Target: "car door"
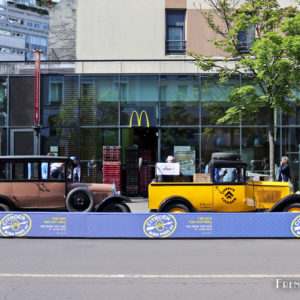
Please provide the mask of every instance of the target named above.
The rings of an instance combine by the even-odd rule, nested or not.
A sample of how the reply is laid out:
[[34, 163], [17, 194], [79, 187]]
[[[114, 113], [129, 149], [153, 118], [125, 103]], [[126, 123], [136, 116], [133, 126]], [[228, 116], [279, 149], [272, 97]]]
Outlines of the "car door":
[[62, 164], [61, 162], [51, 161], [42, 161], [40, 166], [41, 170], [41, 175], [39, 197], [39, 208], [44, 209], [58, 209], [65, 208], [66, 204], [66, 187], [65, 168], [63, 165], [62, 167], [60, 176], [51, 176], [51, 167], [55, 164]]
[[[236, 176], [223, 176], [224, 182], [220, 176], [222, 182], [214, 182], [214, 211], [221, 212], [237, 212], [252, 211], [256, 209], [253, 196], [253, 187], [246, 182], [245, 183], [244, 169], [236, 168], [235, 172]], [[222, 170], [220, 170], [220, 174], [222, 174]], [[234, 167], [230, 169], [235, 169]]]
[[21, 162], [16, 161], [13, 166], [12, 191], [14, 205], [18, 208], [31, 209], [38, 209], [38, 201], [40, 188], [38, 180], [38, 163], [34, 162], [20, 161]]
[[223, 212], [234, 212], [245, 211], [245, 203], [246, 199], [245, 194], [245, 185], [233, 184], [235, 183], [229, 184], [223, 184], [219, 183], [221, 184], [215, 184], [214, 189], [214, 211]]

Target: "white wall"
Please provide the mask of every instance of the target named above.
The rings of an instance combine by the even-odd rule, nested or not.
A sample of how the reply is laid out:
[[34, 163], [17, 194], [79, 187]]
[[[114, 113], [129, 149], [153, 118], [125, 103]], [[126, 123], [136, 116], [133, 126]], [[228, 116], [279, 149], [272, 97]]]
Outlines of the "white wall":
[[0, 46], [16, 48], [20, 49], [24, 51], [25, 51], [25, 39], [24, 37], [10, 36], [0, 34]]
[[6, 53], [0, 52], [0, 61], [24, 61], [25, 57], [25, 55], [23, 54], [16, 54]]
[[77, 34], [76, 45], [77, 59], [154, 59], [165, 58], [165, 0], [100, 0], [78, 0], [77, 19]]

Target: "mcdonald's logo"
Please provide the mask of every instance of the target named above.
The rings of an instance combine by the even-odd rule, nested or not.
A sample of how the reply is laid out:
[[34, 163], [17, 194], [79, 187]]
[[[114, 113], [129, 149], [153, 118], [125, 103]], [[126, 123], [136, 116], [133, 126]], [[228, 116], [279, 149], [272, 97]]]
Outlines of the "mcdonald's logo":
[[144, 114], [146, 119], [147, 125], [146, 127], [150, 127], [149, 122], [148, 116], [146, 111], [144, 110], [141, 111], [140, 116], [136, 110], [135, 110], [131, 113], [129, 126], [132, 127], [133, 116], [136, 115], [137, 121], [137, 125], [140, 126], [141, 126], [141, 122]]

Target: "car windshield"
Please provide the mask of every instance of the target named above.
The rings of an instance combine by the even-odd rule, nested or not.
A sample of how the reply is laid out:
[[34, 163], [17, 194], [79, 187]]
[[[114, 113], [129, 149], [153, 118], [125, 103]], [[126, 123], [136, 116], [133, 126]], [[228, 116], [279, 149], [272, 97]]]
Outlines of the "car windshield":
[[244, 172], [244, 168], [236, 167], [217, 167], [219, 168], [215, 168], [214, 179], [215, 182], [222, 183], [244, 183], [244, 177], [245, 179]]

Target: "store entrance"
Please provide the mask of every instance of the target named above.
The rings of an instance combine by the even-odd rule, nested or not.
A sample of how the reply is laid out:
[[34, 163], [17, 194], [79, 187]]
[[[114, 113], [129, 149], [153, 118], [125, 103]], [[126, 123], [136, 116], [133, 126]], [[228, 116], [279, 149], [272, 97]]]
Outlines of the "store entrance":
[[158, 132], [157, 128], [145, 127], [133, 127], [135, 128], [122, 129], [122, 160], [124, 168], [122, 174], [122, 178], [124, 178], [122, 186], [125, 194], [130, 197], [148, 197], [148, 186], [149, 184], [155, 176], [155, 164], [158, 158]]
[[156, 128], [147, 128], [140, 127], [136, 128], [133, 128], [134, 132], [134, 144], [137, 145], [140, 150], [151, 150], [152, 154], [152, 162], [157, 161], [157, 154], [158, 132]]

